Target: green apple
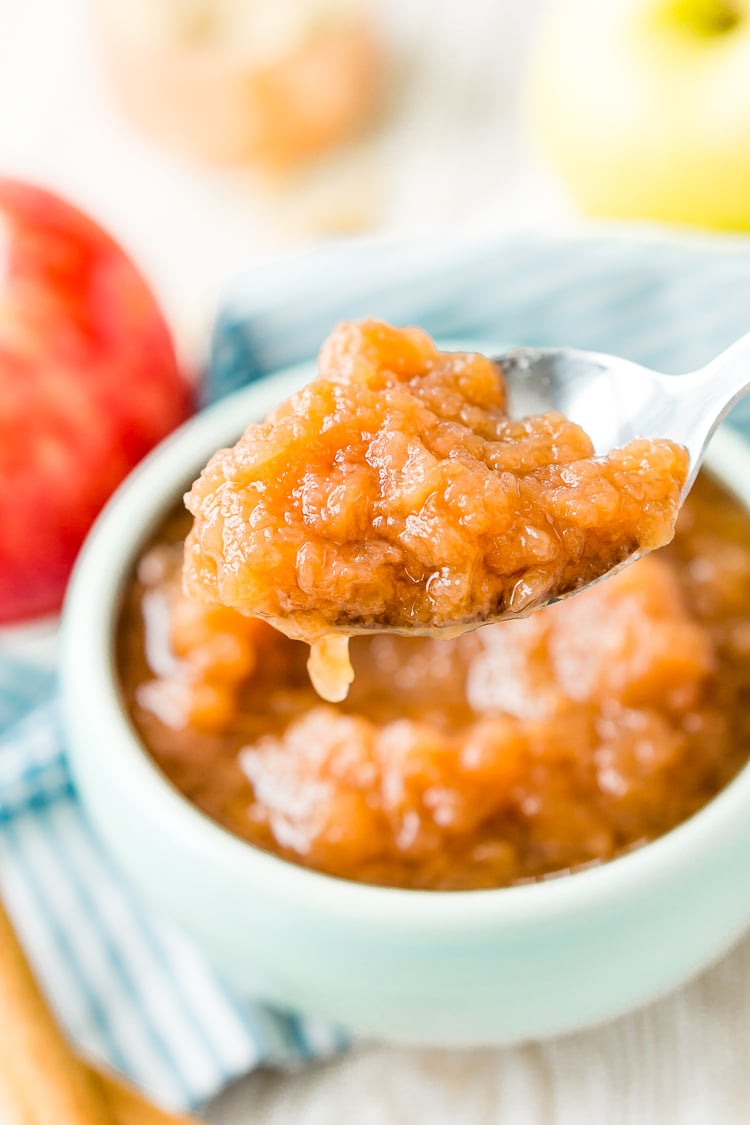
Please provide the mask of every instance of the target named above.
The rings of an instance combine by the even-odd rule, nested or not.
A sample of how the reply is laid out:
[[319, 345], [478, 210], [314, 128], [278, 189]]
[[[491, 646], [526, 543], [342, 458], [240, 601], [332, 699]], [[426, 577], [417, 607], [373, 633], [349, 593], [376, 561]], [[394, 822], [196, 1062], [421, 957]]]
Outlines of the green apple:
[[544, 13], [531, 73], [530, 108], [538, 140], [560, 172], [578, 206], [589, 215], [664, 221], [726, 229], [750, 229], [750, 0], [559, 0], [552, 0]]

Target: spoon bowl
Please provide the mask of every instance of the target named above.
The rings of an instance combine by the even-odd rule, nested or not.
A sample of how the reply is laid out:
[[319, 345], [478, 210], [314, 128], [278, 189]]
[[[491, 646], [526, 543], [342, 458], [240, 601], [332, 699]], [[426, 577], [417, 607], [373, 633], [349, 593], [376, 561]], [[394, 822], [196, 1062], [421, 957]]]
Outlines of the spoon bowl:
[[[557, 411], [581, 426], [589, 436], [599, 457], [637, 438], [666, 438], [688, 449], [689, 469], [682, 493], [683, 502], [691, 488], [703, 462], [709, 440], [722, 419], [750, 388], [750, 333], [702, 368], [682, 375], [664, 374], [619, 357], [569, 348], [539, 349], [520, 347], [494, 357], [506, 381], [511, 412], [516, 418]], [[647, 552], [636, 551], [590, 582], [573, 587], [529, 608], [530, 613], [580, 592], [615, 574]]]

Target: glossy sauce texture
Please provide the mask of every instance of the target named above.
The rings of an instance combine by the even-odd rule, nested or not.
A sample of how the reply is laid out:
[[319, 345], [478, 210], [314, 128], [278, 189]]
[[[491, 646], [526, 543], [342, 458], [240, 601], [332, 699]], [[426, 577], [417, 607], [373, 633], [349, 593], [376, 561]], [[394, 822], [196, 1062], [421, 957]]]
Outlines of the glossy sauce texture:
[[452, 639], [382, 635], [355, 638], [351, 648], [357, 678], [345, 703], [322, 705], [306, 675], [307, 648], [264, 623], [226, 609], [191, 602], [180, 592], [181, 540], [190, 525], [184, 514], [174, 517], [143, 557], [126, 595], [119, 632], [119, 666], [125, 699], [143, 741], [164, 773], [196, 805], [236, 834], [287, 859], [345, 878], [414, 888], [463, 889], [508, 885], [610, 858], [665, 832], [700, 808], [746, 762], [750, 740], [750, 518], [721, 486], [702, 476], [682, 512], [673, 544], [584, 593], [523, 620], [497, 623]]
[[381, 629], [410, 632], [458, 631], [499, 616], [523, 614], [552, 597], [576, 589], [603, 574], [637, 550], [660, 547], [671, 539], [687, 468], [687, 452], [669, 441], [639, 440], [598, 459], [584, 430], [555, 412], [517, 421], [507, 415], [503, 382], [498, 367], [480, 354], [440, 353], [425, 332], [367, 321], [340, 326], [320, 351], [319, 378], [274, 411], [262, 425], [250, 425], [236, 446], [215, 455], [185, 500], [196, 519], [185, 550], [185, 586], [194, 597], [268, 619], [290, 636], [312, 642], [333, 632], [348, 634]]

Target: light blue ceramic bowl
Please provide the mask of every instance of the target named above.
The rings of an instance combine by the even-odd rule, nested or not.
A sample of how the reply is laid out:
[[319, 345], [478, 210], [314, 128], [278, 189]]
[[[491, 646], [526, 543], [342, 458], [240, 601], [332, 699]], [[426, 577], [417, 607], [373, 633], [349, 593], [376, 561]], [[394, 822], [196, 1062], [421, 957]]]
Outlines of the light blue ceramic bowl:
[[[533, 885], [488, 891], [432, 893], [368, 887], [323, 876], [283, 862], [235, 838], [198, 812], [164, 779], [142, 749], [122, 707], [114, 675], [113, 636], [123, 582], [144, 541], [214, 450], [235, 440], [247, 420], [258, 419], [309, 376], [310, 368], [297, 368], [245, 389], [197, 417], [161, 446], [126, 482], [98, 521], [77, 566], [64, 615], [62, 662], [65, 712], [73, 772], [86, 808], [102, 839], [134, 881], [250, 993], [336, 1021], [359, 1033], [426, 1044], [508, 1043], [578, 1029], [632, 1009], [674, 988], [722, 954], [750, 923], [750, 768], [746, 770], [703, 811], [658, 841], [607, 865]], [[712, 446], [710, 465], [750, 506], [750, 447], [724, 430]]]

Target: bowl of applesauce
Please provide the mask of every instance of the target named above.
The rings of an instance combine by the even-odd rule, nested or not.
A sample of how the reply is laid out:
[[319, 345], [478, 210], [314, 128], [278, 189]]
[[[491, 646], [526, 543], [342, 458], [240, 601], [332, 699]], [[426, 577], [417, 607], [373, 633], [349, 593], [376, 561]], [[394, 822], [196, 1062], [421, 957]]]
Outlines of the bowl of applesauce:
[[715, 437], [704, 471], [684, 507], [672, 543], [585, 592], [522, 620], [501, 622], [450, 639], [375, 634], [352, 639], [355, 682], [343, 703], [324, 703], [309, 684], [304, 645], [233, 609], [191, 602], [181, 589], [182, 545], [191, 523], [180, 499], [210, 457], [312, 376], [306, 364], [244, 389], [193, 419], [155, 451], [124, 484], [100, 518], [79, 560], [67, 600], [63, 631], [63, 696], [72, 770], [92, 823], [131, 879], [251, 995], [343, 1024], [357, 1033], [426, 1044], [509, 1043], [578, 1029], [623, 1013], [672, 989], [720, 956], [750, 924], [750, 771], [750, 447], [726, 428]]

